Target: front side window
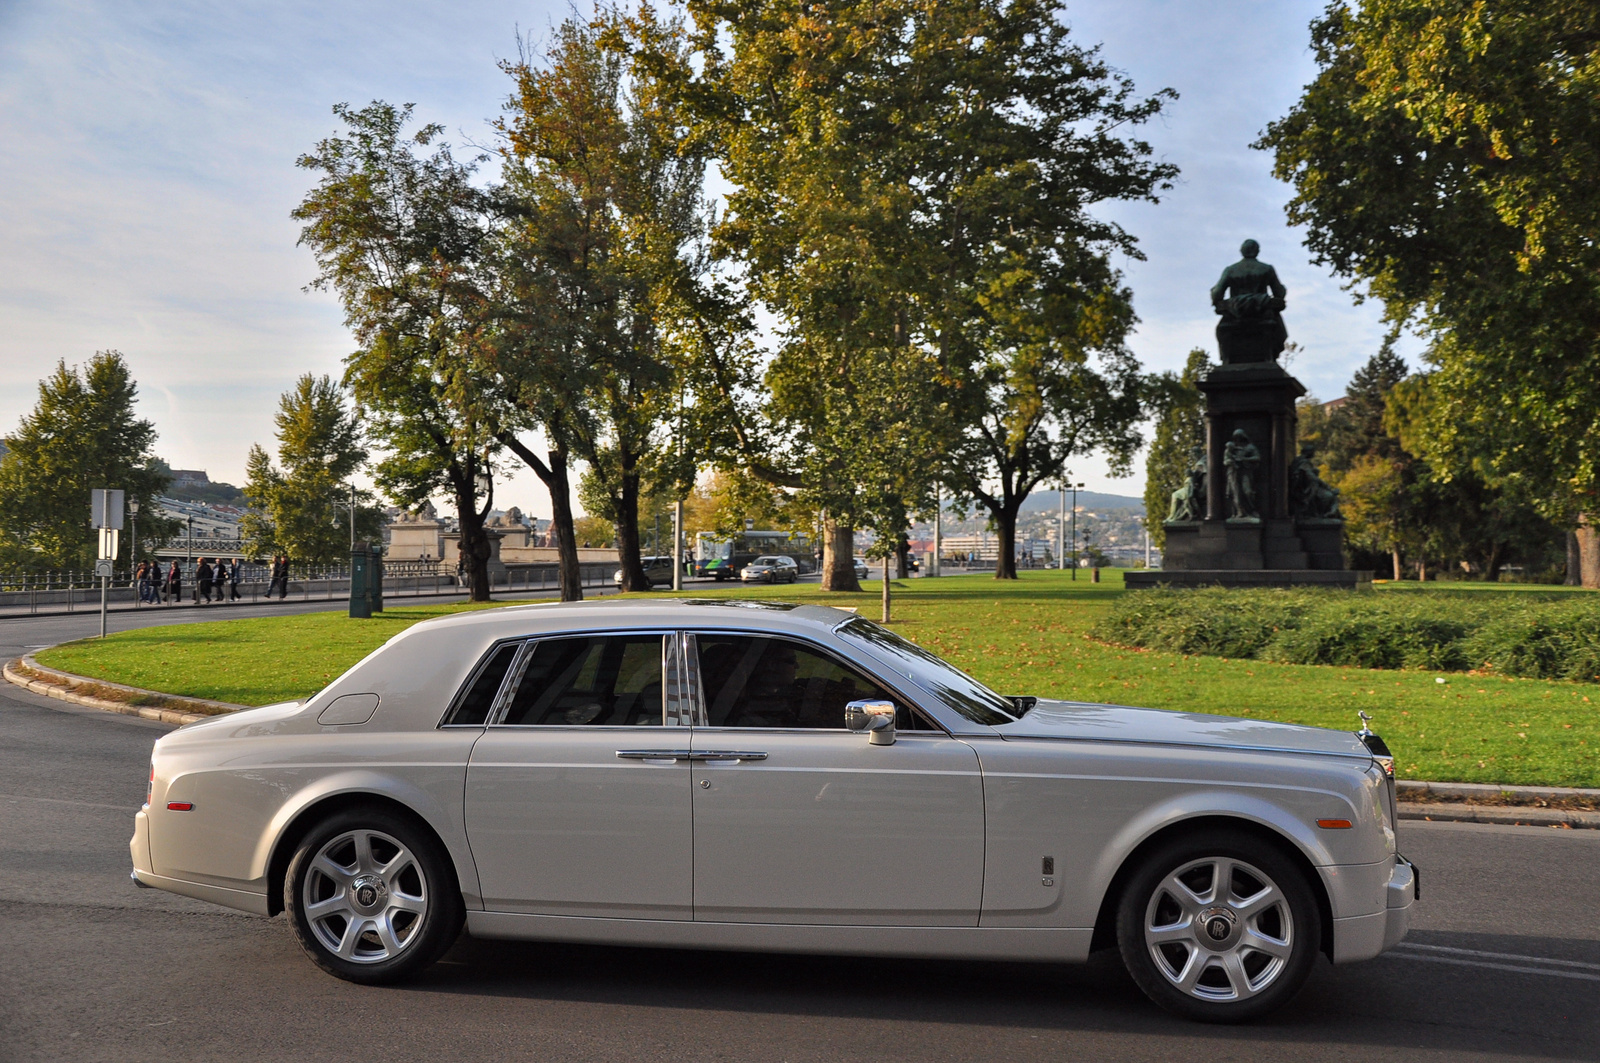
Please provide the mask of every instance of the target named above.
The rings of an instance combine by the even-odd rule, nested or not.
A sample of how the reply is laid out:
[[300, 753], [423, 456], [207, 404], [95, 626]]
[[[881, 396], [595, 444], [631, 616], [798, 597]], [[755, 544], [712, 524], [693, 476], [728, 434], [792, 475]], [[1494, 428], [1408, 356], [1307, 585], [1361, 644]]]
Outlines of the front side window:
[[897, 702], [897, 726], [913, 726], [910, 712], [878, 684], [827, 655], [787, 639], [758, 636], [697, 633], [696, 642], [707, 725], [714, 727], [844, 729], [846, 703], [861, 699], [879, 699]]
[[660, 726], [663, 722], [663, 635], [621, 635], [544, 639], [535, 644], [527, 656], [502, 724], [521, 726]]
[[1017, 718], [1015, 704], [931, 653], [881, 626], [857, 615], [835, 629], [838, 634], [884, 655], [892, 665], [945, 705], [972, 722], [994, 726], [1012, 722]]

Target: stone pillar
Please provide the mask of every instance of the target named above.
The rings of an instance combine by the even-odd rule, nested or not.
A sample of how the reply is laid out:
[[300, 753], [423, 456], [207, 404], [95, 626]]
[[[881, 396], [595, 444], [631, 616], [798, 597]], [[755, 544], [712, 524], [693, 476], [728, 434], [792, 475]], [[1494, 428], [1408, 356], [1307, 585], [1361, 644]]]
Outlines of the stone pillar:
[[1223, 520], [1226, 516], [1226, 486], [1223, 460], [1225, 439], [1214, 413], [1208, 409], [1205, 415], [1205, 425], [1207, 464], [1206, 499], [1206, 510], [1203, 519], [1212, 520]]

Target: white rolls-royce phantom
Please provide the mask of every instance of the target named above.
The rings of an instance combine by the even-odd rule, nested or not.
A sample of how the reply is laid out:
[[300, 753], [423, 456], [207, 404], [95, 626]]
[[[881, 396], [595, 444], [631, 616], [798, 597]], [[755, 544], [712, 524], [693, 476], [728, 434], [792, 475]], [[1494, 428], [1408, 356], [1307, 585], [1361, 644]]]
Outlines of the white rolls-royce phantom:
[[1321, 954], [1337, 964], [1371, 958], [1403, 937], [1417, 890], [1415, 869], [1397, 851], [1391, 758], [1378, 736], [1213, 716], [1000, 695], [884, 627], [835, 608], [728, 600], [614, 601], [473, 611], [411, 626], [306, 702], [263, 707], [182, 727], [154, 744], [148, 802], [136, 816], [131, 848], [135, 882], [267, 916], [285, 911], [303, 949], [326, 972], [361, 983], [395, 981], [435, 961], [465, 928], [475, 936], [655, 946], [1047, 961], [1084, 961], [1094, 949], [1117, 949], [1136, 982], [1156, 1003], [1199, 1020], [1232, 1021], [1262, 1014], [1294, 995]]

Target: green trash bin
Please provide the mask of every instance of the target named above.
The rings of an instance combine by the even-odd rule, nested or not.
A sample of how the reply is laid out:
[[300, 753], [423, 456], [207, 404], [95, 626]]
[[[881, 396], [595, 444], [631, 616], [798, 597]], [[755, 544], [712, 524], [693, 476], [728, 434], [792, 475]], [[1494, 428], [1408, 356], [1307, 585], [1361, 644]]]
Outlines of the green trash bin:
[[350, 556], [351, 564], [349, 611], [348, 615], [353, 618], [370, 618], [372, 614], [371, 577], [372, 569], [372, 555], [366, 543], [359, 543], [352, 547]]

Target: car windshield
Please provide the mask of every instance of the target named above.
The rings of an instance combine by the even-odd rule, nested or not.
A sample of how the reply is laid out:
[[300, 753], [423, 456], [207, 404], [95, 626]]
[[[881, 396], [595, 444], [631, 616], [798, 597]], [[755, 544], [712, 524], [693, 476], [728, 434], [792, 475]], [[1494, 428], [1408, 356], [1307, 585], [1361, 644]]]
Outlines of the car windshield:
[[998, 694], [936, 656], [883, 627], [858, 616], [844, 622], [835, 630], [842, 636], [865, 645], [880, 655], [945, 705], [973, 722], [989, 725], [999, 725], [1016, 720], [1014, 704], [1011, 700]]
[[778, 560], [774, 557], [759, 557], [753, 563], [757, 565], [774, 565], [778, 564]]

